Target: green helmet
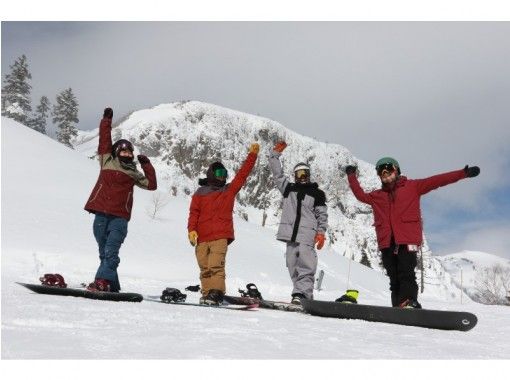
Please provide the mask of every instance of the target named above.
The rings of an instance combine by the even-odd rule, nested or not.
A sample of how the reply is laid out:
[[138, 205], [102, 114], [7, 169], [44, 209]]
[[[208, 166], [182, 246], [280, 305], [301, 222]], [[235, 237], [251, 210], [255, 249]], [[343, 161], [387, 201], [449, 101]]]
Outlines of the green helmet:
[[387, 164], [391, 164], [392, 165], [397, 169], [399, 175], [401, 173], [400, 168], [400, 166], [397, 160], [391, 157], [384, 157], [380, 159], [379, 159], [376, 164], [376, 170], [378, 171], [380, 167]]

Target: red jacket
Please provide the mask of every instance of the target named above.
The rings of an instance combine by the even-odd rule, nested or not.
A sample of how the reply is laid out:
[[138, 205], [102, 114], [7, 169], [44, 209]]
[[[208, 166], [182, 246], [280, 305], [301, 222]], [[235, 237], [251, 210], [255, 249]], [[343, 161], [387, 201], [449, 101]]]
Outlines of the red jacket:
[[233, 213], [233, 209], [236, 195], [245, 183], [249, 174], [254, 166], [257, 156], [255, 153], [249, 153], [245, 161], [232, 181], [232, 182], [220, 188], [208, 185], [200, 187], [192, 197], [189, 213], [188, 224], [188, 232], [197, 231], [198, 235], [198, 243], [212, 241], [220, 239], [227, 239], [229, 244], [234, 240]]
[[133, 191], [135, 185], [148, 190], [156, 190], [157, 186], [155, 171], [152, 165], [149, 163], [142, 165], [144, 175], [134, 167], [130, 168], [122, 165], [120, 161], [112, 156], [111, 119], [103, 118], [100, 124], [98, 153], [101, 170], [95, 186], [84, 208], [89, 212], [94, 213], [98, 212], [117, 216], [130, 220], [133, 201]]
[[358, 200], [371, 206], [373, 211], [375, 226], [379, 249], [390, 248], [392, 234], [396, 244], [422, 245], [422, 234], [423, 236], [420, 203], [420, 197], [434, 189], [456, 182], [467, 177], [463, 169], [422, 179], [414, 180], [408, 180], [405, 176], [401, 176], [397, 181], [393, 190], [381, 189], [366, 193], [361, 188], [355, 174], [348, 175], [348, 180], [353, 193]]

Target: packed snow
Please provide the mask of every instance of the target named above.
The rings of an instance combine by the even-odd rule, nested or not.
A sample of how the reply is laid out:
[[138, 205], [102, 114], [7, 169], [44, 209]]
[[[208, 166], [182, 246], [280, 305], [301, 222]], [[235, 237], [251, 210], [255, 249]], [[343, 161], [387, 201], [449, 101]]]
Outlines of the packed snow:
[[[176, 306], [150, 302], [120, 303], [34, 294], [14, 282], [36, 282], [43, 273], [61, 273], [71, 287], [92, 280], [98, 264], [97, 246], [92, 233], [93, 216], [82, 209], [97, 178], [99, 167], [97, 162], [9, 119], [2, 118], [2, 312], [2, 359], [392, 359], [508, 359], [510, 355], [509, 307], [480, 305], [465, 298], [463, 305], [456, 299], [441, 297], [441, 293], [425, 291], [420, 300], [426, 308], [470, 311], [478, 316], [478, 325], [469, 332], [443, 331], [353, 320], [328, 319], [303, 314], [269, 310], [244, 311]], [[184, 195], [174, 196], [153, 220], [148, 213], [154, 193], [136, 189], [133, 213], [127, 238], [121, 250], [119, 273], [123, 291], [158, 296], [165, 287], [183, 288], [200, 283], [194, 253], [187, 239], [186, 223], [190, 198]], [[274, 231], [235, 216], [236, 241], [229, 247], [227, 258], [227, 292], [233, 295], [248, 282], [255, 282], [266, 299], [289, 301], [291, 284], [285, 265], [284, 244], [276, 241]], [[348, 260], [342, 253], [328, 247], [319, 252], [319, 269], [326, 271], [321, 291], [314, 292], [317, 300], [334, 300], [349, 287], [360, 290], [359, 303], [389, 305], [388, 281], [384, 274]], [[198, 293], [188, 293], [188, 300], [197, 301]]]

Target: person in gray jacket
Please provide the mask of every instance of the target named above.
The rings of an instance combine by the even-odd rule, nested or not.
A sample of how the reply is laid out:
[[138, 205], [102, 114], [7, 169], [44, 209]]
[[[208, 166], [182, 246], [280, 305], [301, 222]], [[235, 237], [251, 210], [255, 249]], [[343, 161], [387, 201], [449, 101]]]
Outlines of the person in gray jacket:
[[284, 174], [279, 158], [287, 144], [283, 141], [277, 143], [269, 155], [269, 164], [275, 184], [283, 196], [283, 206], [282, 215], [276, 239], [287, 243], [286, 254], [286, 263], [293, 284], [292, 303], [300, 304], [302, 298], [313, 299], [313, 288], [318, 259], [315, 250], [315, 243], [320, 251], [324, 244], [328, 218], [325, 193], [319, 189], [317, 183], [310, 183], [310, 167], [304, 163], [297, 164], [294, 168], [295, 182], [290, 182]]

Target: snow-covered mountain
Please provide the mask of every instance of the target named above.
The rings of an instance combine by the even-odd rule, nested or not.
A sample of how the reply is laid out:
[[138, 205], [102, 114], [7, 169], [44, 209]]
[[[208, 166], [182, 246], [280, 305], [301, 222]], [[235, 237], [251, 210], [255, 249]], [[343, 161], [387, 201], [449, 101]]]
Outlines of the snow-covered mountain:
[[[472, 302], [461, 305], [452, 298], [446, 298], [433, 287], [427, 287], [419, 300], [427, 307], [452, 310], [463, 309], [478, 314], [479, 325], [468, 333], [448, 332], [359, 321], [345, 321], [267, 310], [248, 312], [181, 307], [149, 302], [138, 304], [105, 302], [67, 297], [35, 295], [14, 282], [35, 282], [43, 273], [62, 273], [70, 286], [92, 279], [98, 265], [97, 246], [92, 233], [93, 216], [82, 209], [98, 175], [98, 163], [10, 119], [2, 118], [2, 228], [1, 232], [2, 296], [2, 358], [142, 359], [177, 358], [257, 359], [436, 358], [507, 358], [510, 327], [506, 322], [508, 307], [486, 306]], [[133, 217], [129, 224], [129, 233], [121, 251], [120, 277], [123, 291], [135, 291], [147, 295], [158, 295], [167, 286], [181, 288], [198, 282], [199, 271], [185, 229], [190, 197], [178, 193], [154, 220], [145, 209], [152, 204], [153, 193], [137, 189], [134, 196]], [[266, 299], [289, 300], [291, 284], [285, 265], [284, 244], [276, 241], [272, 230], [235, 216], [236, 240], [229, 248], [227, 259], [227, 291], [232, 294], [249, 282], [255, 282]], [[317, 299], [333, 300], [348, 287], [359, 289], [359, 302], [383, 305], [389, 304], [388, 280], [382, 273], [350, 261], [330, 246], [319, 252], [319, 268], [325, 271], [323, 290], [314, 292]], [[191, 302], [198, 299], [197, 293], [187, 293]]]
[[[280, 217], [281, 194], [275, 188], [268, 166], [267, 154], [277, 141], [284, 140], [289, 143], [282, 160], [285, 172], [292, 178], [292, 167], [300, 161], [311, 164], [312, 180], [318, 182], [327, 195], [329, 217], [328, 244], [340, 254], [351, 256], [358, 262], [365, 258], [375, 270], [382, 271], [378, 253], [371, 209], [354, 198], [346, 179], [344, 168], [350, 164], [358, 165], [360, 182], [366, 190], [377, 189], [380, 185], [373, 165], [358, 159], [347, 149], [341, 145], [325, 143], [300, 135], [269, 119], [240, 112], [201, 102], [190, 101], [165, 104], [131, 113], [118, 122], [113, 134], [114, 140], [124, 138], [132, 141], [138, 151], [149, 156], [157, 170], [160, 189], [173, 195], [191, 195], [198, 186], [198, 178], [203, 177], [209, 164], [216, 160], [221, 160], [232, 174], [237, 170], [245, 157], [250, 143], [257, 142], [262, 146], [256, 166], [238, 197], [235, 213], [248, 221], [275, 229]], [[89, 157], [95, 157], [98, 140], [98, 129], [81, 133], [75, 142], [75, 148]], [[425, 275], [431, 279], [437, 279], [436, 266], [426, 243], [423, 248], [425, 267], [432, 271]]]
[[[507, 280], [510, 283], [510, 260], [489, 253], [474, 251], [463, 251], [461, 252], [437, 257], [445, 270], [450, 276], [451, 283], [468, 294], [470, 298], [476, 301], [483, 301], [480, 297], [480, 292], [483, 288], [484, 271], [491, 270], [494, 266], [498, 265], [504, 270], [508, 271]], [[489, 287], [502, 290], [502, 287], [497, 284], [497, 282], [490, 281]], [[499, 296], [504, 300], [505, 293]]]

